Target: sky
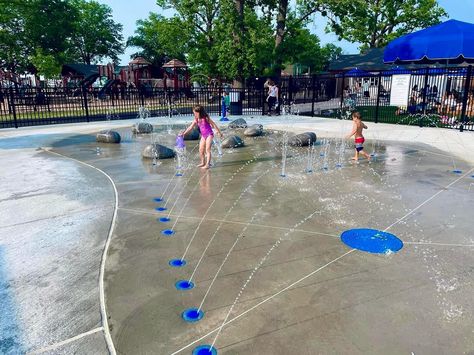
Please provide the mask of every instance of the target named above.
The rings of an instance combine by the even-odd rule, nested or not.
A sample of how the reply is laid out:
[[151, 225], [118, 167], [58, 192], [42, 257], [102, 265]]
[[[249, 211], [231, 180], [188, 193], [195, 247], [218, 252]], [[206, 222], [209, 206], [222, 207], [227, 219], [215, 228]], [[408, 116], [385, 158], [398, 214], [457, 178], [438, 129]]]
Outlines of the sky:
[[[109, 5], [113, 11], [114, 20], [120, 23], [124, 26], [123, 30], [124, 38], [126, 39], [134, 34], [137, 20], [147, 18], [150, 12], [162, 12], [154, 0], [98, 0], [98, 2]], [[474, 23], [474, 1], [468, 0], [438, 0], [438, 3], [448, 12], [449, 18], [467, 22]], [[321, 45], [328, 43], [333, 43], [343, 48], [344, 54], [354, 54], [359, 53], [358, 48], [360, 44], [343, 41], [338, 41], [337, 36], [330, 34], [326, 34], [324, 30], [326, 25], [324, 19], [318, 15], [309, 26], [310, 31], [318, 36], [321, 41]], [[137, 51], [133, 48], [127, 48], [125, 54], [120, 57], [122, 66], [130, 61], [130, 55]], [[169, 10], [162, 14], [170, 16], [173, 13]]]

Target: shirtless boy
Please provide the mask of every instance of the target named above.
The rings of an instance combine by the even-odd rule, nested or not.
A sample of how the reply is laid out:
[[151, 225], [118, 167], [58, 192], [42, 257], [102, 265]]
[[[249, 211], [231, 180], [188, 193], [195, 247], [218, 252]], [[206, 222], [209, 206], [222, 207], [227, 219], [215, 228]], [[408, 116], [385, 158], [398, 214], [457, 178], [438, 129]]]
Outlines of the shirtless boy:
[[358, 161], [359, 157], [359, 153], [361, 154], [369, 160], [370, 160], [370, 155], [366, 153], [363, 149], [363, 144], [365, 139], [362, 133], [363, 129], [368, 129], [368, 127], [362, 122], [360, 112], [352, 112], [353, 123], [353, 127], [351, 133], [346, 136], [346, 138], [355, 137], [355, 155], [352, 160]]

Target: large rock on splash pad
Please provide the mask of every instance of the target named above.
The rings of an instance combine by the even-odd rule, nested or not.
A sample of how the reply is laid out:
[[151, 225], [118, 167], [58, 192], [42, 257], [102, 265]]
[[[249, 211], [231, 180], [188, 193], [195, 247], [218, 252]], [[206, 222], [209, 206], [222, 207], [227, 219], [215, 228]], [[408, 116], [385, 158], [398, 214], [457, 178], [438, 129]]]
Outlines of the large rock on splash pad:
[[139, 122], [141, 123], [136, 123], [132, 128], [132, 132], [136, 134], [145, 134], [152, 133], [154, 129], [152, 124], [151, 124], [147, 122]]
[[222, 145], [221, 143], [222, 148], [236, 148], [245, 146], [243, 141], [240, 137], [236, 136], [229, 136], [222, 141]]
[[119, 133], [115, 131], [109, 130], [99, 132], [96, 136], [96, 141], [100, 143], [112, 143], [117, 144], [121, 142], [121, 137]]
[[194, 127], [191, 131], [184, 135], [184, 140], [188, 141], [195, 140], [199, 140], [200, 136], [200, 131], [198, 127]]
[[293, 136], [289, 138], [288, 143], [291, 146], [296, 146], [298, 147], [311, 145], [311, 144], [315, 143], [317, 138], [315, 133], [313, 132], [307, 132]]
[[155, 153], [157, 159], [166, 159], [173, 158], [175, 155], [175, 151], [165, 146], [158, 144], [150, 144], [145, 147], [142, 153], [142, 157], [146, 159], [152, 159], [155, 157]]
[[263, 126], [260, 124], [255, 124], [249, 127], [244, 131], [244, 135], [247, 136], [252, 137], [261, 136], [263, 133]]
[[232, 129], [241, 128], [247, 128], [247, 123], [244, 119], [240, 118], [230, 122], [228, 126], [228, 127]]

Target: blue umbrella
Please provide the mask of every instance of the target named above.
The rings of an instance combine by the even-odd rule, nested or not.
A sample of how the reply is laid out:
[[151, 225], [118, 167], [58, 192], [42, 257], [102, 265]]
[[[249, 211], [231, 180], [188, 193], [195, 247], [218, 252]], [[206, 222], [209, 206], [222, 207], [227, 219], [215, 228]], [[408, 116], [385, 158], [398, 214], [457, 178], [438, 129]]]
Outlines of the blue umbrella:
[[474, 24], [454, 20], [450, 20], [438, 25], [403, 36], [390, 42], [387, 46], [384, 53], [384, 63], [433, 63], [437, 62], [444, 63], [460, 63], [465, 62], [474, 63]]
[[[344, 76], [347, 77], [372, 77], [373, 75], [373, 74], [358, 68], [354, 68], [345, 73]], [[338, 74], [337, 77], [342, 77], [343, 75], [343, 74]]]
[[445, 68], [422, 68], [424, 69], [420, 69], [413, 71], [412, 70], [412, 74], [417, 75], [427, 75], [425, 74], [432, 75], [442, 75], [447, 73], [447, 72]]
[[382, 72], [382, 75], [387, 76], [401, 74], [411, 74], [412, 71], [401, 66], [395, 66], [386, 71]]

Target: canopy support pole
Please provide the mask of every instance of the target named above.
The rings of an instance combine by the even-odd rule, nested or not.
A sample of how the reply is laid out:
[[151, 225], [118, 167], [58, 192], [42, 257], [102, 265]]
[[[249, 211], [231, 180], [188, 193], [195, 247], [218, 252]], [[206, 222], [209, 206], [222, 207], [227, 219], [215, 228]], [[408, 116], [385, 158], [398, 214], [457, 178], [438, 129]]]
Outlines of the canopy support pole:
[[463, 99], [462, 107], [461, 120], [460, 129], [459, 127], [460, 132], [463, 132], [464, 128], [464, 123], [466, 118], [467, 104], [469, 93], [471, 81], [472, 71], [472, 65], [469, 65], [468, 69], [464, 88]]

